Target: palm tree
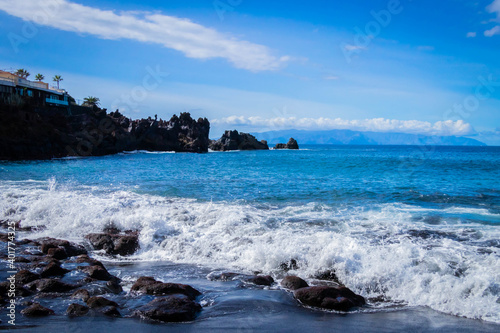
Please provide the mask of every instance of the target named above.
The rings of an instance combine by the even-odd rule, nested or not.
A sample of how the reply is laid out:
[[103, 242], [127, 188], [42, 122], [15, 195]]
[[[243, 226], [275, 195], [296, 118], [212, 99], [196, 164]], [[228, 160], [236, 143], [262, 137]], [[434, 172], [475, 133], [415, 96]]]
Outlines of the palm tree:
[[24, 79], [27, 79], [30, 75], [30, 73], [24, 69], [19, 69], [14, 73]]
[[92, 107], [98, 107], [100, 103], [100, 99], [96, 97], [92, 96], [90, 96], [85, 98], [84, 97], [84, 101], [83, 105], [85, 106]]
[[35, 77], [36, 80], [40, 82], [44, 80], [45, 79], [44, 75], [40, 74], [37, 74]]
[[63, 79], [60, 75], [56, 75], [53, 77], [53, 81], [56, 82], [57, 82], [57, 87], [59, 90], [59, 82], [64, 80]]

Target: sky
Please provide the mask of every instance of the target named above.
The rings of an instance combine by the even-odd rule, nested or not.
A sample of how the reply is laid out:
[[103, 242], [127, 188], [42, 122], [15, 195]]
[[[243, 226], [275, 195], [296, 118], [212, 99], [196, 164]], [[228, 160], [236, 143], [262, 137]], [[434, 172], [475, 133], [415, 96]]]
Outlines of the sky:
[[189, 112], [195, 117], [207, 117], [211, 123], [211, 138], [217, 138], [227, 129], [254, 132], [289, 129], [316, 130], [343, 129], [384, 132], [468, 136], [492, 145], [500, 145], [500, 0], [459, 1], [455, 0], [344, 0], [315, 1], [201, 0], [166, 1], [152, 0], [44, 0], [0, 0], [0, 70], [27, 69], [33, 76], [42, 73], [50, 83], [54, 74], [63, 76], [61, 86], [79, 101], [88, 96], [97, 96], [108, 111], [118, 109], [131, 118], [155, 116], [168, 120], [174, 113]]

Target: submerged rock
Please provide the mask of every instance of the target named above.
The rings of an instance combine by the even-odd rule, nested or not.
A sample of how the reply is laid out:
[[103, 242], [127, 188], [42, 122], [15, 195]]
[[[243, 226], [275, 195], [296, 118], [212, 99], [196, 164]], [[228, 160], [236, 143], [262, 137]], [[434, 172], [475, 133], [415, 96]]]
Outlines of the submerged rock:
[[199, 291], [188, 285], [171, 283], [165, 283], [156, 280], [152, 277], [140, 277], [134, 284], [131, 289], [131, 291], [148, 294], [150, 295], [161, 296], [176, 294], [181, 294], [186, 296], [193, 300], [198, 296], [202, 294]]
[[298, 150], [299, 148], [297, 141], [293, 138], [290, 138], [287, 144], [279, 143], [273, 148], [276, 149], [285, 149]]
[[193, 321], [198, 313], [202, 310], [202, 307], [187, 296], [185, 295], [178, 294], [169, 296], [157, 298], [145, 305], [139, 308], [133, 315], [146, 319], [164, 322], [180, 322]]
[[46, 308], [42, 306], [38, 303], [35, 303], [26, 308], [21, 311], [21, 314], [31, 317], [41, 317], [45, 316], [54, 315], [55, 314], [53, 310]]
[[233, 131], [226, 131], [219, 140], [211, 141], [210, 145], [210, 149], [217, 151], [223, 151], [246, 150], [269, 150], [266, 140], [258, 141], [253, 135], [246, 133], [240, 133], [235, 130]]
[[345, 287], [343, 287], [313, 286], [315, 287], [308, 287], [299, 289], [294, 292], [295, 298], [305, 305], [326, 309], [340, 311], [347, 311], [351, 308], [361, 306], [365, 304], [365, 299], [361, 296], [356, 294], [349, 289]]
[[281, 282], [281, 286], [287, 289], [293, 290], [297, 290], [297, 289], [309, 287], [309, 286], [306, 281], [296, 276], [286, 276]]

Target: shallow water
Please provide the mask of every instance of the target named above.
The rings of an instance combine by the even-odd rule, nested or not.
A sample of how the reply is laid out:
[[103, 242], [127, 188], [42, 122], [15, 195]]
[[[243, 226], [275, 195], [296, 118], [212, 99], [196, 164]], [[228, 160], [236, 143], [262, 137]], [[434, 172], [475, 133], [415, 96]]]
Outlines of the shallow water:
[[[258, 271], [280, 278], [285, 274], [281, 265], [295, 259], [298, 267], [289, 272], [310, 280], [317, 272], [333, 269], [344, 284], [367, 298], [384, 298], [386, 302], [369, 305], [370, 312], [333, 317], [337, 325], [369, 325], [378, 316], [399, 324], [412, 317], [417, 323], [406, 328], [418, 331], [418, 321], [427, 321], [429, 331], [445, 322], [456, 328], [478, 325], [490, 329], [483, 321], [500, 324], [500, 147], [375, 147], [311, 146], [299, 151], [275, 151], [192, 154], [152, 154], [141, 152], [96, 158], [13, 163], [0, 161], [0, 219], [21, 220], [23, 226], [40, 226], [37, 236], [51, 236], [82, 242], [83, 236], [112, 224], [124, 230], [139, 229], [141, 250], [131, 258], [135, 263], [130, 274], [137, 277], [152, 269], [151, 274], [160, 279], [190, 281], [199, 288], [216, 288], [217, 283], [206, 280], [206, 274], [214, 270], [233, 270], [246, 273]], [[314, 327], [320, 327], [325, 319], [330, 326], [330, 314], [299, 308], [283, 291], [266, 291], [249, 289], [247, 307], [241, 293], [225, 301], [230, 315], [225, 316], [206, 307], [198, 322], [189, 325], [214, 329], [220, 315], [234, 327], [239, 317], [254, 321], [258, 315], [247, 315], [262, 302], [260, 293], [280, 310], [271, 313], [269, 321], [292, 320], [296, 317]], [[169, 275], [159, 268], [165, 261], [177, 268]], [[463, 322], [444, 313], [477, 320]], [[223, 300], [223, 290], [215, 292], [214, 298]], [[203, 274], [194, 273], [192, 267], [199, 267]]]

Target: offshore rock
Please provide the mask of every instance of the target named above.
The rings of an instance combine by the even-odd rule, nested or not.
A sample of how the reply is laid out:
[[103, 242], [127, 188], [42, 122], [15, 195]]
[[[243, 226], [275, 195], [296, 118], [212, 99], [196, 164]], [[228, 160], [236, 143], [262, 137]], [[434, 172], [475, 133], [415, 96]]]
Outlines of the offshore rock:
[[232, 131], [226, 131], [219, 140], [211, 141], [210, 145], [210, 149], [217, 151], [223, 151], [246, 150], [270, 150], [266, 141], [258, 141], [253, 135], [246, 133], [240, 133], [235, 130]]
[[276, 149], [288, 149], [295, 150], [299, 149], [298, 143], [297, 142], [294, 138], [290, 138], [287, 144], [279, 143], [273, 148]]

